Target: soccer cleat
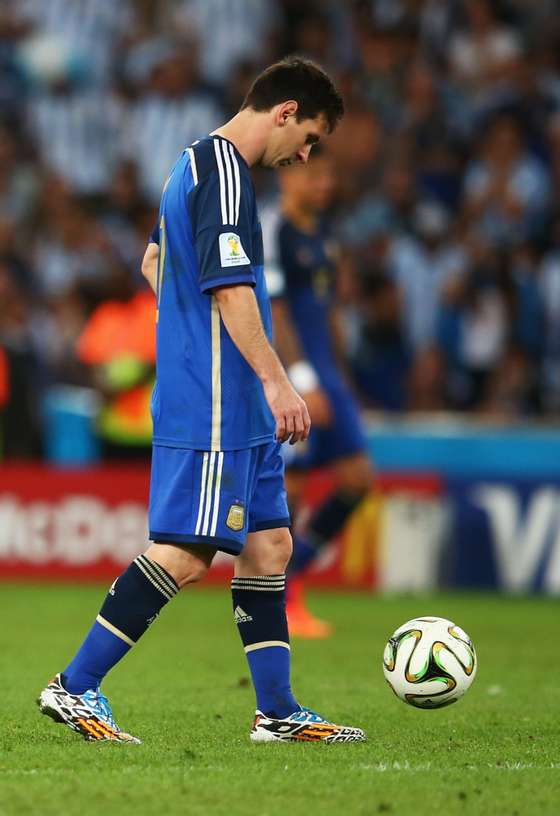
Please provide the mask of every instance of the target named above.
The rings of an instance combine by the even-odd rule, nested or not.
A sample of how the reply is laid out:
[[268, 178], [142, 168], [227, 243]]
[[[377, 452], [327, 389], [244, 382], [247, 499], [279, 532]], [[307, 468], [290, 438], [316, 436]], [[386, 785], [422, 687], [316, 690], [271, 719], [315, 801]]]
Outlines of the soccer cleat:
[[37, 701], [40, 711], [51, 718], [56, 722], [64, 724], [81, 735], [88, 741], [113, 741], [140, 744], [141, 740], [121, 730], [115, 722], [109, 702], [99, 689], [87, 691], [80, 695], [71, 694], [63, 687], [60, 674], [57, 674], [41, 693]]
[[306, 639], [324, 639], [329, 637], [332, 633], [333, 627], [327, 622], [315, 617], [305, 606], [298, 604], [288, 602], [286, 606], [286, 612], [289, 632], [290, 636]]
[[301, 576], [292, 576], [288, 582], [287, 591], [286, 612], [290, 636], [308, 639], [323, 639], [329, 637], [333, 631], [331, 624], [316, 617], [307, 609], [305, 594], [305, 583]]
[[352, 727], [337, 725], [328, 721], [309, 709], [304, 708], [282, 719], [269, 717], [257, 710], [250, 736], [251, 741], [256, 742], [288, 741], [341, 742], [361, 742], [366, 741], [367, 737], [362, 729]]

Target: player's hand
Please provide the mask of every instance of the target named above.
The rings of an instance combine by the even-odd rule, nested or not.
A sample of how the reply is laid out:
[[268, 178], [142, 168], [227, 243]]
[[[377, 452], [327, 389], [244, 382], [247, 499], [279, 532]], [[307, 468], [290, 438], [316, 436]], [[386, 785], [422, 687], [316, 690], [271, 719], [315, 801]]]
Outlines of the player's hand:
[[325, 392], [320, 387], [307, 392], [303, 396], [306, 404], [313, 424], [320, 427], [328, 426], [331, 422], [332, 414], [330, 402]]
[[271, 380], [263, 385], [266, 399], [276, 422], [276, 439], [282, 443], [289, 440], [292, 445], [308, 438], [311, 426], [311, 421], [305, 401], [300, 397], [286, 377], [280, 380]]

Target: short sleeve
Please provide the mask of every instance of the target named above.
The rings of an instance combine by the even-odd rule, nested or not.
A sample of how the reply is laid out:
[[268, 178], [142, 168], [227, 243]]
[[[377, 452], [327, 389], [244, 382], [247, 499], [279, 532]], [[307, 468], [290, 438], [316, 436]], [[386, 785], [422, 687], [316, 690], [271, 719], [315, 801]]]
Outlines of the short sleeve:
[[156, 223], [150, 235], [149, 239], [149, 243], [153, 243], [158, 245], [159, 247], [159, 225]]
[[225, 166], [226, 155], [222, 167], [214, 170], [193, 189], [189, 196], [189, 211], [199, 269], [199, 285], [202, 293], [208, 293], [214, 288], [226, 285], [239, 284], [256, 285], [256, 280], [252, 265], [253, 240], [255, 213], [254, 193], [250, 179], [240, 176], [239, 167], [234, 164], [235, 156], [228, 154], [230, 163]]

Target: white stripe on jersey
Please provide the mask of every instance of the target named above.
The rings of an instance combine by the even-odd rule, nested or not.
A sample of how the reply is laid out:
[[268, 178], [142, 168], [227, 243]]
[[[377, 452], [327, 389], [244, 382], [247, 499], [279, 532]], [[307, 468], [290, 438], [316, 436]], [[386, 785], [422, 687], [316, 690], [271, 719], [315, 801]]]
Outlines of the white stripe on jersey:
[[228, 208], [228, 224], [234, 224], [234, 188], [233, 173], [228, 149], [228, 145], [225, 141], [221, 141], [221, 147], [224, 160], [224, 164], [226, 172], [227, 184]]
[[239, 218], [239, 211], [241, 188], [239, 165], [232, 146], [229, 142], [219, 139], [215, 139], [214, 144], [220, 187], [220, 200], [222, 219], [223, 224], [237, 225]]
[[216, 299], [213, 295], [211, 298], [211, 339], [212, 361], [211, 380], [212, 392], [211, 447], [211, 451], [220, 451], [221, 445], [222, 406], [221, 357], [221, 319], [218, 304]]
[[219, 143], [215, 138], [214, 143], [214, 147], [218, 169], [220, 188], [220, 200], [221, 206], [222, 222], [224, 225], [228, 223], [227, 216], [226, 194], [224, 170]]
[[195, 156], [193, 149], [191, 147], [187, 148], [190, 159], [190, 164], [193, 177], [195, 187], [198, 183], [198, 175]]
[[228, 145], [233, 165], [235, 180], [235, 215], [233, 223], [237, 225], [239, 220], [240, 198], [241, 187], [240, 178], [239, 165], [236, 157], [233, 146], [230, 144]]

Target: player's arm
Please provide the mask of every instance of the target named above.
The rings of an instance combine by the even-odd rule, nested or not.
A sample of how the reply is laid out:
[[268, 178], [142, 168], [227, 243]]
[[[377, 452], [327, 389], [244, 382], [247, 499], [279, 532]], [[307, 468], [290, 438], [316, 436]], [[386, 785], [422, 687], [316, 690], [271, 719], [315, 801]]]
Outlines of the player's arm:
[[286, 367], [289, 378], [297, 392], [304, 398], [313, 422], [320, 426], [328, 425], [331, 416], [330, 405], [328, 398], [320, 385], [318, 377], [313, 367], [305, 357], [286, 302], [282, 297], [272, 299], [272, 313], [275, 344], [279, 356]]
[[153, 291], [156, 293], [157, 285], [157, 270], [159, 254], [159, 247], [157, 244], [150, 242], [147, 247], [142, 260], [141, 269], [142, 275], [145, 277]]
[[[329, 400], [321, 386], [316, 371], [306, 357], [300, 342], [298, 332], [290, 313], [289, 305], [285, 297], [286, 287], [286, 268], [293, 264], [291, 247], [286, 244], [286, 240], [281, 231], [274, 229], [268, 233], [268, 247], [265, 243], [265, 257], [268, 248], [269, 260], [266, 264], [266, 278], [268, 291], [271, 298], [274, 344], [280, 358], [286, 367], [289, 378], [296, 390], [305, 400], [313, 423], [322, 426], [328, 425], [331, 418], [331, 412]], [[273, 259], [278, 258], [278, 263]]]
[[270, 344], [263, 327], [257, 301], [252, 287], [247, 285], [233, 285], [215, 289], [214, 293], [224, 325], [235, 345], [262, 382], [266, 399], [276, 422], [276, 436], [281, 443], [289, 439], [291, 444], [308, 438], [311, 422], [305, 402], [292, 386], [276, 353]]
[[150, 236], [150, 238], [141, 263], [141, 272], [148, 282], [155, 294], [157, 294], [157, 271], [159, 256], [159, 227], [156, 225]]

